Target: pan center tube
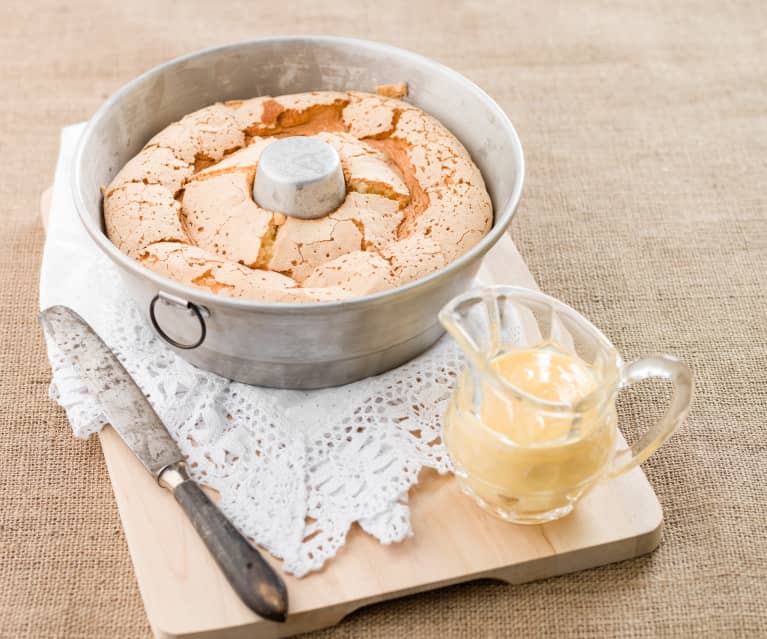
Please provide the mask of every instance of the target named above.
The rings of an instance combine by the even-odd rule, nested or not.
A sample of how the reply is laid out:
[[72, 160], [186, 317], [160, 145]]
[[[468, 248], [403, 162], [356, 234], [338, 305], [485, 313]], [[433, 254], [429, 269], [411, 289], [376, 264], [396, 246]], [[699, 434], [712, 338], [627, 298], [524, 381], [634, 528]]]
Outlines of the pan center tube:
[[332, 146], [316, 138], [300, 136], [292, 136], [280, 139], [268, 145], [259, 158], [253, 189], [253, 196], [257, 204], [264, 209], [303, 219], [313, 219], [325, 216], [338, 208], [346, 196], [345, 181], [338, 153]]

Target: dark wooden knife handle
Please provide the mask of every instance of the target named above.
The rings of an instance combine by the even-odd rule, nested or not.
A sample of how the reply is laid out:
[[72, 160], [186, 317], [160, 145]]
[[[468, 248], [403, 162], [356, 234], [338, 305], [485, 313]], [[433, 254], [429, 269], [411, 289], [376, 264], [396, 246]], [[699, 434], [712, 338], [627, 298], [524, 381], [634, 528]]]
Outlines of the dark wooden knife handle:
[[174, 496], [185, 512], [238, 595], [247, 606], [261, 616], [268, 619], [281, 622], [286, 619], [288, 607], [287, 591], [283, 580], [263, 558], [259, 552], [242, 536], [193, 480], [187, 479], [173, 488]]

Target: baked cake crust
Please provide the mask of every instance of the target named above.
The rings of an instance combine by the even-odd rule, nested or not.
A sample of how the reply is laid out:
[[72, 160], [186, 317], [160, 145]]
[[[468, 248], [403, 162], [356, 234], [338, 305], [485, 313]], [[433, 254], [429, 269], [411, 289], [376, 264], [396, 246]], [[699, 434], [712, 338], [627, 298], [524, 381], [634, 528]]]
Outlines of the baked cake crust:
[[[119, 249], [151, 269], [174, 280], [223, 295], [265, 301], [298, 302], [345, 300], [397, 287], [442, 268], [476, 244], [492, 227], [492, 206], [481, 175], [465, 148], [439, 121], [403, 100], [359, 92], [313, 92], [214, 104], [190, 114], [162, 130], [119, 172], [104, 193], [104, 213], [107, 235]], [[313, 135], [333, 146], [340, 156], [348, 193], [339, 208], [322, 218], [307, 220], [294, 218], [260, 208], [251, 195], [260, 153], [274, 140], [289, 135]]]

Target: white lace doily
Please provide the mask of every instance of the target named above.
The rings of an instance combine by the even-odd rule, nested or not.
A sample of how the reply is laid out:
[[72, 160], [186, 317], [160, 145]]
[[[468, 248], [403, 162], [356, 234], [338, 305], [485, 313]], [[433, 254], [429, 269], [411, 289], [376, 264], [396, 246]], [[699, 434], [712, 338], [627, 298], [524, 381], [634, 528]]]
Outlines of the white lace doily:
[[[148, 397], [185, 455], [194, 478], [220, 492], [219, 507], [243, 533], [284, 561], [285, 571], [301, 576], [319, 568], [341, 548], [354, 521], [382, 543], [398, 542], [412, 534], [406, 495], [424, 466], [445, 474], [450, 468], [440, 437], [440, 421], [462, 358], [457, 348], [447, 337], [423, 355], [396, 370], [343, 387], [306, 392], [268, 389], [233, 382], [196, 368], [171, 352], [154, 334], [125, 293], [118, 272], [87, 236], [75, 213], [69, 190], [71, 156], [82, 124], [64, 129], [42, 268], [40, 294], [41, 307], [64, 303], [79, 312], [114, 350]], [[87, 394], [76, 374], [47, 340], [53, 373], [50, 395], [64, 407], [76, 436], [86, 438], [106, 423], [98, 404]]]

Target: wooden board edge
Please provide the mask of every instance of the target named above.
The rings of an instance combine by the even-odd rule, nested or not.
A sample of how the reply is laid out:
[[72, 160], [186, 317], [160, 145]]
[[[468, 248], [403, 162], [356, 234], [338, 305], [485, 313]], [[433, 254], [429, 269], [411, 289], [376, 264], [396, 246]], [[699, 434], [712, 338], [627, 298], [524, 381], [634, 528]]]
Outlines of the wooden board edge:
[[153, 625], [153, 631], [157, 639], [207, 639], [214, 636], [218, 639], [253, 639], [257, 637], [267, 637], [276, 639], [329, 628], [341, 623], [347, 616], [369, 606], [460, 584], [483, 580], [499, 581], [509, 585], [519, 585], [543, 579], [565, 575], [639, 557], [652, 552], [659, 546], [662, 537], [663, 521], [662, 517], [656, 526], [637, 536], [519, 563], [503, 568], [469, 574], [453, 579], [425, 584], [393, 593], [383, 593], [327, 608], [321, 611], [307, 611], [289, 618], [287, 623], [279, 625], [263, 620], [233, 627], [189, 633], [177, 633]]
[[[97, 434], [102, 451], [118, 513], [123, 534], [133, 570], [133, 576], [138, 588], [145, 615], [155, 637], [171, 637], [176, 636], [166, 634], [154, 624], [147, 605], [147, 598], [137, 568], [132, 541], [124, 516], [125, 508], [123, 502], [118, 493], [112, 457], [110, 453], [115, 444], [123, 446], [128, 450], [126, 445], [115, 430], [107, 423]], [[158, 484], [156, 489], [163, 490]]]
[[47, 229], [51, 209], [53, 189], [53, 186], [51, 185], [41, 193], [40, 200], [40, 212], [42, 225], [44, 229]]

